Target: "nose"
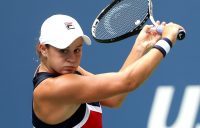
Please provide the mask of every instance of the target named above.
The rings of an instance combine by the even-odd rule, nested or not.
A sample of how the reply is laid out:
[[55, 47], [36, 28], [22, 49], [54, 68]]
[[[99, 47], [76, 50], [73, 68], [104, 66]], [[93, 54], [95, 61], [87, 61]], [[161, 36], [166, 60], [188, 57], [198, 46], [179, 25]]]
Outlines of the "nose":
[[72, 52], [68, 52], [68, 54], [67, 54], [65, 59], [66, 59], [67, 62], [71, 62], [72, 63], [76, 61], [76, 57], [74, 53]]

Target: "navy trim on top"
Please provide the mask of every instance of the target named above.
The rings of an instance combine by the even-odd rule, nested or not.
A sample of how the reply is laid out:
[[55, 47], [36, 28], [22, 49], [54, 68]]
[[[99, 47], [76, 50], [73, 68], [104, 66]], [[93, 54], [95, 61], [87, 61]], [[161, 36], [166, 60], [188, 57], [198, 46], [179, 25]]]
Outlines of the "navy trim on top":
[[68, 119], [61, 123], [53, 125], [47, 124], [40, 120], [35, 114], [33, 110], [32, 108], [32, 123], [35, 128], [71, 128], [75, 126], [79, 123], [81, 122], [84, 117], [86, 109], [86, 104], [81, 104], [81, 105], [77, 111]]
[[51, 78], [59, 76], [58, 75], [50, 73], [44, 72], [40, 72], [38, 73], [37, 73], [33, 79], [33, 82], [34, 88], [38, 86], [36, 85], [38, 85], [44, 80], [48, 78]]
[[91, 103], [86, 103], [91, 105], [93, 106], [97, 106], [100, 107], [100, 103], [98, 102], [93, 102]]

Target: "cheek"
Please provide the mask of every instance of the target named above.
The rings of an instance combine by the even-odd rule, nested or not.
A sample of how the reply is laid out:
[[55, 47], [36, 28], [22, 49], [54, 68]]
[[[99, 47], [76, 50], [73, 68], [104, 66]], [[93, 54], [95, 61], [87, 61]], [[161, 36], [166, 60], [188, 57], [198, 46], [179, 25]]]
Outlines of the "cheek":
[[61, 55], [55, 54], [49, 54], [48, 59], [48, 61], [51, 66], [55, 68], [56, 66], [57, 68], [62, 65], [63, 62], [64, 64], [64, 60], [63, 57], [59, 56]]
[[82, 54], [81, 54], [76, 57], [77, 63], [80, 63], [82, 56]]

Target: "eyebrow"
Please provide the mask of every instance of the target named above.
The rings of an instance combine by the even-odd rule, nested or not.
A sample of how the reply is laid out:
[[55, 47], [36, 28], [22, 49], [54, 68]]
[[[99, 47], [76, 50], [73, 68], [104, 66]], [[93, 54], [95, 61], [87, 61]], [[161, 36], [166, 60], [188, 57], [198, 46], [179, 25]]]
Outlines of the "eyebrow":
[[81, 44], [76, 47], [80, 47], [84, 45], [82, 44]]
[[[84, 45], [82, 44], [79, 45], [75, 47], [82, 47]], [[68, 49], [71, 47], [69, 45], [68, 47], [63, 50]]]

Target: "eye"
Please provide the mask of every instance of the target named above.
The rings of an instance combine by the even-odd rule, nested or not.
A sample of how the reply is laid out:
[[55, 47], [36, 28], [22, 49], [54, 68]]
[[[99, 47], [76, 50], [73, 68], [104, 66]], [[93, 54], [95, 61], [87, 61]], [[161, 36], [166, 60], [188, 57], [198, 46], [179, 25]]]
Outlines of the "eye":
[[81, 48], [78, 48], [73, 51], [76, 53], [80, 53], [81, 52]]

